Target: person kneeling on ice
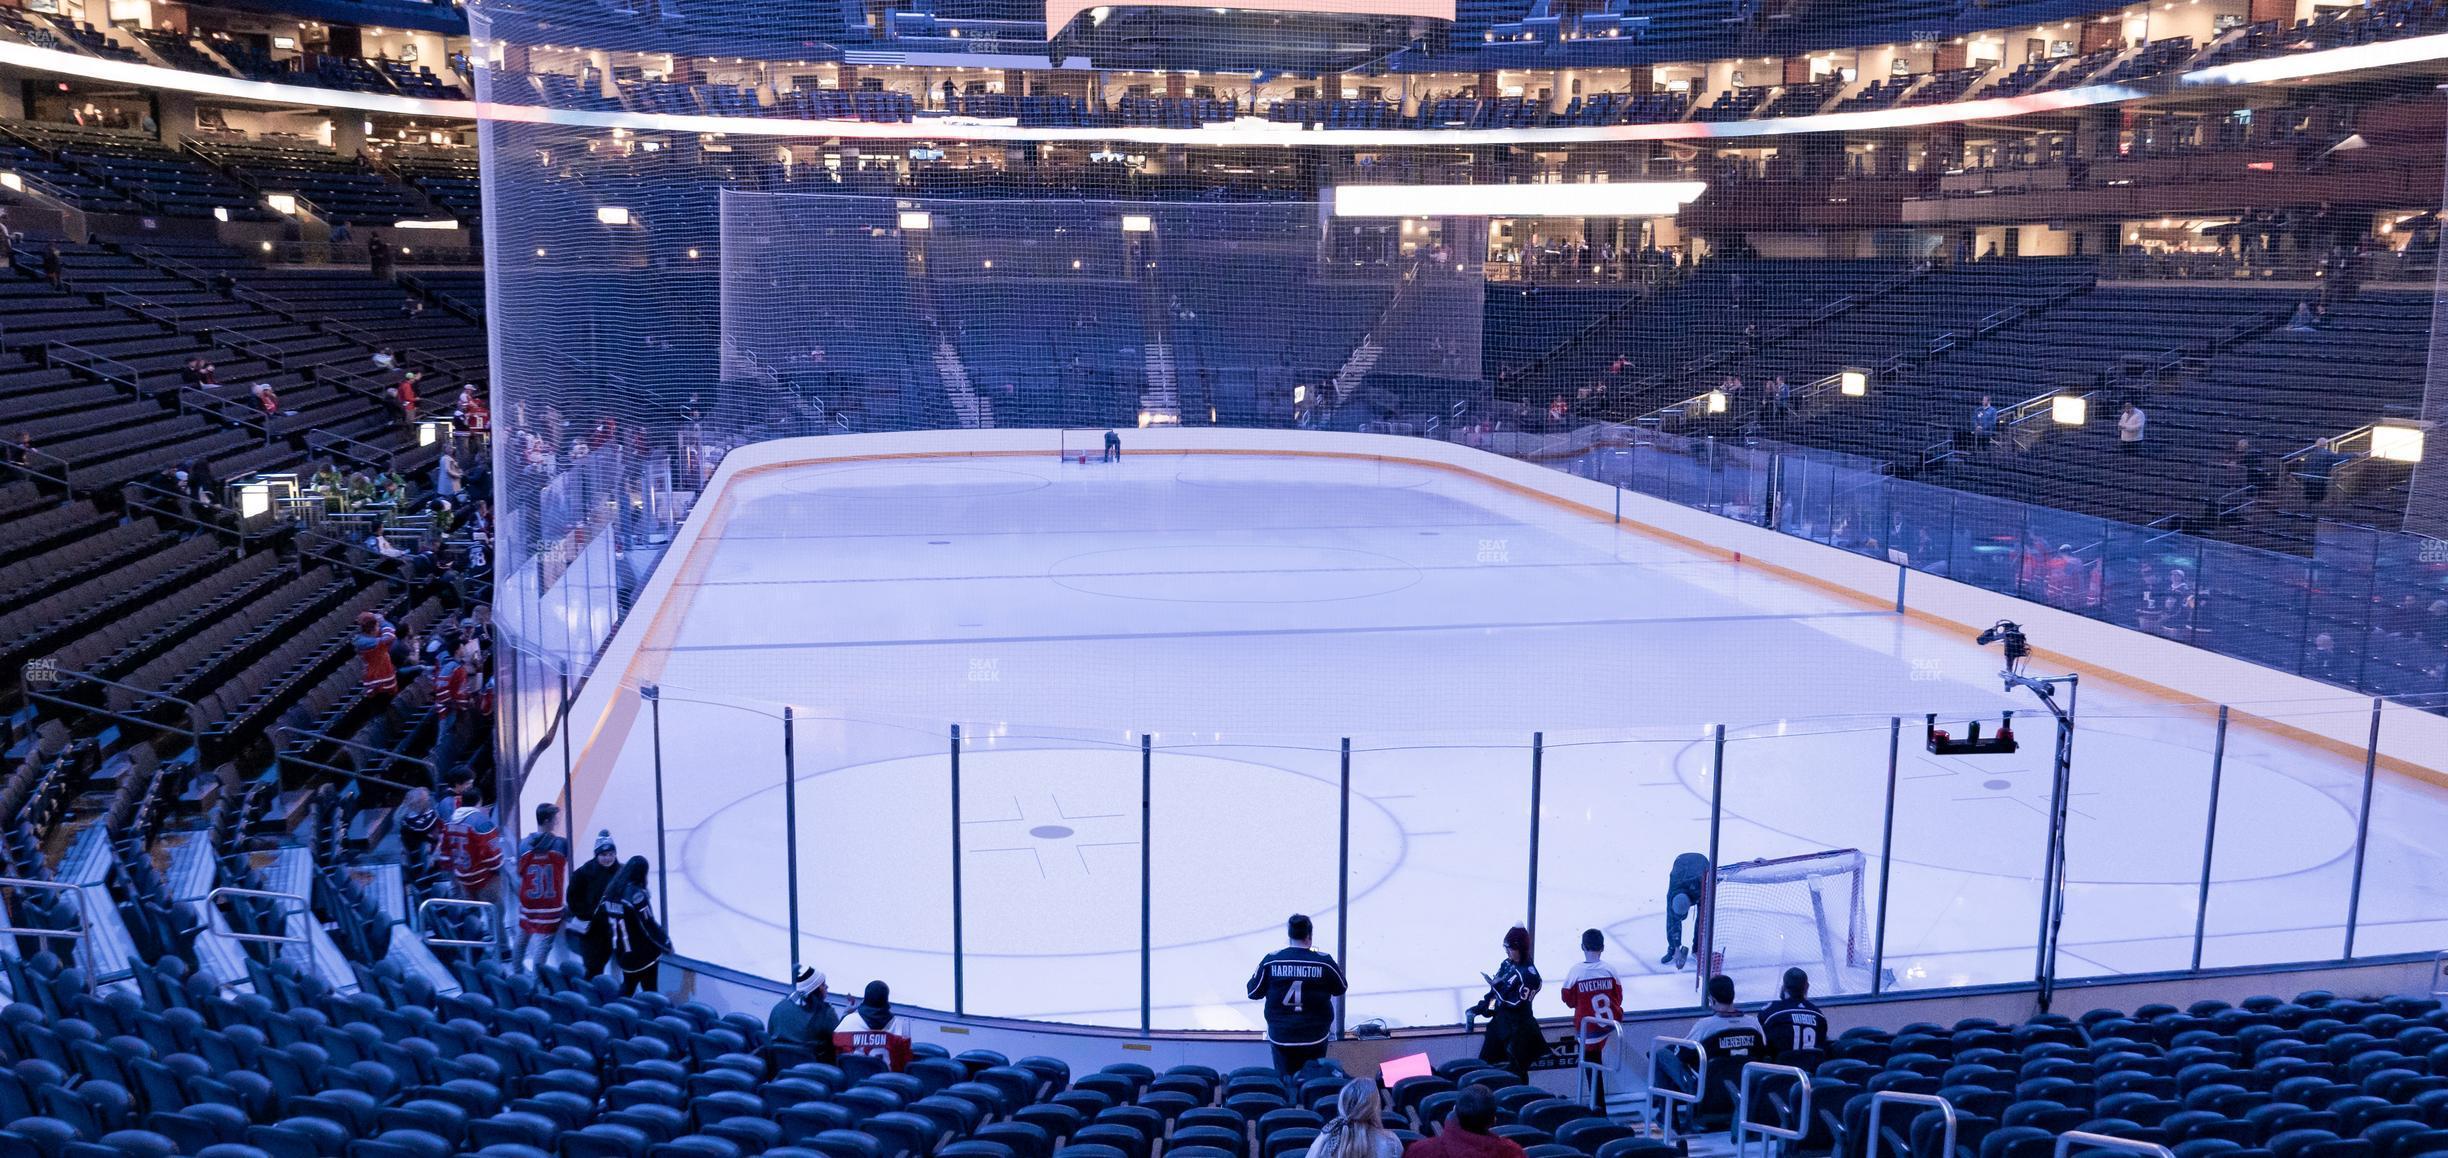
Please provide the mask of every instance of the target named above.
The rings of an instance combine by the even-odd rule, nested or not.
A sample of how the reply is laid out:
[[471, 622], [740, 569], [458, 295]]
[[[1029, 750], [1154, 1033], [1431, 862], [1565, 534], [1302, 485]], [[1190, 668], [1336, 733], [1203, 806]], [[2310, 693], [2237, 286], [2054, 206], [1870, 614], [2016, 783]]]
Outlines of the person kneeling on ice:
[[911, 1059], [914, 1026], [907, 1018], [896, 1015], [891, 1008], [889, 988], [883, 980], [875, 980], [867, 984], [860, 1004], [835, 1027], [833, 1039], [837, 1053], [844, 1056], [857, 1055], [882, 1059], [893, 1073], [905, 1070]]

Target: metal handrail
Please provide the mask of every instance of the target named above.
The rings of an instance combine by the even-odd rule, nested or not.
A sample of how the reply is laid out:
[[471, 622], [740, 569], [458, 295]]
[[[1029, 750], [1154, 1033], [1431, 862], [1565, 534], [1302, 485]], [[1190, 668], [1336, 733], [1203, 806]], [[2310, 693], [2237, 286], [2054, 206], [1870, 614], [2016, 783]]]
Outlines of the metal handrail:
[[[1593, 1061], [1588, 1058], [1585, 1037], [1576, 1034], [1574, 1042], [1579, 1058], [1576, 1065], [1577, 1096], [1604, 1114], [1606, 1107], [1596, 1096], [1596, 1078], [1616, 1068], [1604, 1060]], [[1594, 1030], [1603, 1031], [1605, 1043], [1601, 1048], [1601, 1059], [1611, 1058], [1620, 1050], [1623, 1039], [1623, 1028], [1620, 1022], [1610, 1018], [1591, 1016], [1580, 1021], [1583, 1035]]]
[[[492, 949], [498, 948], [502, 929], [502, 919], [499, 906], [492, 902], [442, 897], [427, 897], [419, 903], [415, 912], [417, 919], [416, 924], [426, 944], [431, 947], [446, 947]], [[493, 940], [475, 940], [456, 938], [444, 938], [422, 933], [428, 911], [436, 907], [472, 908], [483, 910], [487, 915], [487, 924], [492, 928]]]
[[[1751, 1136], [1757, 1134], [1763, 1141], [1780, 1140], [1799, 1142], [1809, 1133], [1813, 1078], [1808, 1073], [1797, 1067], [1761, 1062], [1745, 1063], [1740, 1073], [1737, 1107], [1732, 1132], [1732, 1140], [1737, 1158], [1747, 1154]], [[1800, 1092], [1798, 1104], [1794, 1108], [1795, 1127], [1771, 1126], [1751, 1119], [1752, 1100], [1760, 1079], [1772, 1075], [1787, 1075], [1794, 1080]], [[1763, 1144], [1764, 1151], [1772, 1148]]]
[[[436, 770], [431, 759], [404, 755], [372, 745], [314, 730], [290, 725], [278, 725], [271, 732], [275, 738], [286, 735], [373, 754], [388, 762], [408, 764], [425, 769], [430, 777]], [[391, 780], [355, 769], [308, 759], [287, 748], [275, 745], [276, 763], [288, 762], [406, 791], [418, 786]]]
[[314, 430], [306, 434], [307, 450], [314, 455], [332, 453], [355, 462], [387, 471], [395, 469], [400, 451], [332, 431]]
[[2079, 1145], [2104, 1150], [2163, 1158], [2174, 1158], [2172, 1150], [2160, 1144], [2077, 1130], [2058, 1135], [2053, 1151], [2053, 1158], [2066, 1158], [2073, 1147]]
[[[1652, 1039], [1648, 1061], [1646, 1102], [1651, 1120], [1661, 1122], [1662, 1139], [1670, 1143], [1676, 1140], [1674, 1113], [1671, 1106], [1665, 1107], [1662, 1117], [1660, 1103], [1677, 1103], [1696, 1107], [1702, 1100], [1706, 1090], [1707, 1054], [1705, 1045], [1698, 1040], [1680, 1037], [1660, 1036]], [[1694, 1054], [1693, 1089], [1690, 1093], [1663, 1086], [1659, 1063], [1666, 1050], [1675, 1047], [1687, 1048]]]
[[[230, 886], [212, 888], [205, 896], [204, 903], [209, 909], [224, 897], [247, 897], [296, 903], [298, 907], [295, 913], [282, 912], [279, 917], [284, 927], [289, 917], [311, 913], [311, 907], [306, 897], [298, 894]], [[215, 935], [242, 942], [289, 944], [305, 945], [309, 940], [305, 935], [244, 933], [224, 929], [213, 931]]]
[[1941, 1158], [1955, 1158], [1955, 1147], [1959, 1126], [1958, 1115], [1954, 1105], [1935, 1095], [1895, 1091], [1880, 1091], [1873, 1094], [1864, 1128], [1868, 1136], [1864, 1158], [1878, 1158], [1882, 1137], [1880, 1119], [1885, 1106], [1896, 1104], [1911, 1104], [1937, 1109], [1944, 1117], [1944, 1138], [1940, 1153]]
[[204, 330], [205, 337], [218, 347], [224, 347], [250, 355], [264, 362], [273, 369], [284, 369], [288, 351], [271, 343], [252, 338], [225, 327]]
[[116, 381], [135, 391], [141, 396], [149, 396], [143, 383], [141, 371], [129, 363], [83, 348], [72, 343], [55, 341], [46, 343], [43, 348], [46, 363], [65, 361], [69, 366], [99, 375], [107, 381]]
[[2448, 996], [2448, 950], [2444, 950], [2434, 955], [2430, 996]]
[[169, 704], [181, 707], [181, 721], [192, 721], [196, 703], [155, 689], [145, 688], [72, 669], [37, 667], [44, 661], [36, 660], [27, 663], [21, 671], [21, 685], [27, 698], [80, 712], [183, 737], [200, 747], [201, 735], [194, 727], [165, 725], [155, 718], [118, 711], [107, 706], [70, 699], [58, 694], [35, 690], [64, 682], [77, 681], [128, 691], [134, 696], [139, 709]]
[[82, 887], [59, 882], [15, 877], [0, 877], [0, 888], [7, 888], [68, 893], [74, 898], [79, 914], [79, 927], [72, 930], [42, 929], [0, 925], [0, 936], [24, 936], [70, 938], [78, 942], [71, 954], [83, 953], [86, 958], [84, 972], [89, 989], [95, 982], [89, 934], [93, 924], [90, 901]]
[[[38, 480], [56, 481], [68, 498], [75, 498], [76, 492], [73, 482], [71, 462], [63, 457], [10, 444], [0, 448], [0, 466], [4, 466]], [[57, 464], [57, 476], [45, 472], [29, 462], [20, 462], [20, 458], [37, 459]]]
[[252, 428], [269, 444], [277, 436], [272, 428], [271, 417], [258, 407], [219, 396], [199, 386], [182, 383], [175, 390], [177, 411], [183, 415], [192, 410], [241, 427]]
[[108, 289], [103, 292], [103, 304], [112, 305], [152, 320], [170, 325], [175, 332], [183, 320], [178, 310], [123, 289]]

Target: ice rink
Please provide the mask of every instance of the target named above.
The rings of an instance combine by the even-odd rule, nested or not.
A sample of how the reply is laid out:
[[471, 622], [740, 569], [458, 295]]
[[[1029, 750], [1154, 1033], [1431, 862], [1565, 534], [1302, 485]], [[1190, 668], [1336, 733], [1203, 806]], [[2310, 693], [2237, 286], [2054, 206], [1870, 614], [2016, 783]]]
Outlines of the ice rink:
[[[1506, 926], [1530, 914], [1533, 734], [1540, 734], [1536, 916], [1548, 1014], [1582, 928], [1601, 927], [1635, 1006], [1692, 1005], [1692, 973], [1664, 965], [1666, 869], [1678, 853], [1708, 849], [1712, 798], [1721, 798], [1720, 863], [1839, 848], [1866, 852], [1869, 922], [1850, 932], [1901, 989], [2029, 980], [2034, 972], [2050, 731], [2032, 701], [2000, 693], [1995, 654], [1948, 630], [1451, 471], [1357, 459], [1163, 454], [1081, 466], [1042, 457], [916, 459], [801, 467], [746, 476], [686, 567], [640, 670], [660, 672], [660, 712], [638, 711], [593, 816], [630, 851], [655, 856], [658, 731], [671, 925], [680, 954], [778, 979], [788, 974], [789, 821], [795, 812], [800, 954], [848, 993], [879, 976], [908, 1004], [952, 1006], [954, 832], [962, 857], [962, 982], [968, 1012], [1137, 1026], [1141, 1003], [1142, 734], [1151, 737], [1145, 868], [1152, 940], [1147, 989], [1156, 1027], [1254, 1028], [1243, 980], [1295, 910], [1315, 915], [1320, 949], [1348, 944], [1349, 1020], [1450, 1024], [1478, 997]], [[2191, 964], [2212, 786], [2215, 712], [2087, 676], [2081, 695], [2061, 976], [2177, 969]], [[2330, 959], [2341, 954], [2363, 778], [2360, 756], [2301, 742], [2239, 715], [2225, 737], [2202, 965]], [[2375, 787], [2357, 953], [2434, 949], [2448, 940], [2448, 877], [2422, 845], [2448, 829], [2448, 792], [2383, 768]], [[1952, 726], [2016, 707], [2021, 754], [1940, 760], [1920, 751], [1924, 712]], [[1350, 740], [1349, 877], [1338, 881], [1344, 739]], [[1890, 720], [1905, 719], [1887, 860]], [[950, 730], [963, 733], [958, 824], [953, 816]], [[2353, 707], [2238, 706], [2265, 719]], [[1737, 973], [1753, 999], [1779, 959]], [[1711, 775], [1717, 724], [1726, 726], [1722, 784]]]

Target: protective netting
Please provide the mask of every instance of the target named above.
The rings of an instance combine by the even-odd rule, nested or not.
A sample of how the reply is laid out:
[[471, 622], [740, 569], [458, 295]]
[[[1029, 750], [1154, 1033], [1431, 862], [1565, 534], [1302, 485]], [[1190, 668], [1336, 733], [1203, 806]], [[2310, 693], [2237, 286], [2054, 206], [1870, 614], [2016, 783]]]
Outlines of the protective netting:
[[1864, 853], [1853, 848], [1727, 865], [1716, 871], [1706, 909], [1701, 943], [1711, 947], [1711, 966], [1703, 975], [1724, 974], [1735, 978], [1740, 992], [1777, 993], [1784, 969], [1798, 967], [1810, 973], [1813, 993], [1871, 993], [1873, 966]]
[[723, 193], [722, 351], [725, 391], [784, 398], [803, 428], [1206, 425], [1285, 426], [1335, 405], [1374, 406], [1387, 415], [1440, 410], [1439, 394], [1461, 401], [1475, 394], [1480, 374], [1484, 284], [1476, 262], [1440, 234], [1469, 224], [1403, 221], [1399, 228], [1339, 229], [1320, 203], [1208, 205], [1144, 201], [1012, 201]]

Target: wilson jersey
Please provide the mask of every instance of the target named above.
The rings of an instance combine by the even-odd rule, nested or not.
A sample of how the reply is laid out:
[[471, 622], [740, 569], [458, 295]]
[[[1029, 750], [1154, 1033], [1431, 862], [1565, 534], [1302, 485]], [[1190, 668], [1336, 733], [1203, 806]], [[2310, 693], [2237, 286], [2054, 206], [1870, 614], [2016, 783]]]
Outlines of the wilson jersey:
[[1568, 975], [1559, 994], [1572, 1013], [1574, 1036], [1588, 1046], [1602, 1039], [1605, 1031], [1592, 1029], [1585, 1023], [1592, 1017], [1618, 1022], [1623, 1014], [1623, 984], [1613, 970], [1602, 962], [1584, 961], [1575, 965]]
[[1268, 1041], [1275, 1045], [1300, 1046], [1320, 1044], [1331, 1034], [1334, 1017], [1333, 999], [1346, 993], [1346, 981], [1340, 966], [1330, 955], [1293, 945], [1264, 957], [1247, 982], [1247, 997], [1262, 1001]]
[[569, 843], [557, 836], [538, 833], [530, 835], [522, 845], [516, 864], [516, 888], [521, 928], [530, 934], [550, 934], [558, 929], [567, 913], [567, 886], [569, 863]]
[[883, 1059], [894, 1073], [905, 1070], [911, 1059], [914, 1028], [907, 1018], [895, 1015], [881, 1028], [876, 1028], [856, 1009], [841, 1019], [834, 1031], [833, 1039], [837, 1054], [867, 1056]]

